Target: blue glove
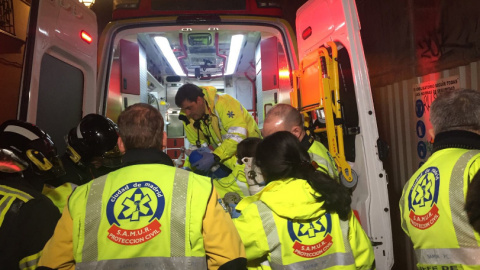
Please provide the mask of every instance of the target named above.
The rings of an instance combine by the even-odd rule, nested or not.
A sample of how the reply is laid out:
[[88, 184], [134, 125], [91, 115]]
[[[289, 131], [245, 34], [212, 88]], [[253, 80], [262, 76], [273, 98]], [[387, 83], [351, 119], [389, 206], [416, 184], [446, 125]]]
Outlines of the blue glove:
[[196, 151], [202, 153], [208, 152], [209, 154], [211, 151], [211, 149], [207, 147], [203, 147], [199, 148], [193, 151]]
[[232, 218], [237, 218], [242, 214], [236, 210], [236, 208], [237, 204], [233, 203], [229, 203], [230, 209], [231, 209], [231, 213], [230, 214]]
[[210, 169], [214, 164], [215, 163], [214, 154], [209, 152], [201, 152], [197, 150], [194, 151], [198, 151], [198, 153], [202, 155], [202, 158], [199, 160], [193, 163], [192, 164], [193, 168], [194, 166], [196, 170], [205, 171], [209, 171]]

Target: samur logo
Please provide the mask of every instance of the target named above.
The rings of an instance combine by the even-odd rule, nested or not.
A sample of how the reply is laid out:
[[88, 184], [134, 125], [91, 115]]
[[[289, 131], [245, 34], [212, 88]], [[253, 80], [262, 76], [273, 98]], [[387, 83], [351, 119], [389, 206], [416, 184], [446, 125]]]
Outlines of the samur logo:
[[164, 211], [165, 205], [165, 199], [162, 190], [154, 183], [148, 181], [130, 183], [120, 188], [112, 194], [108, 202], [106, 211], [108, 221], [111, 226], [108, 232], [108, 239], [116, 243], [123, 245], [137, 245], [151, 240], [161, 232], [159, 221]]
[[410, 190], [408, 198], [409, 210], [409, 216], [411, 225], [419, 229], [424, 230], [429, 228], [435, 224], [439, 218], [439, 210], [437, 206], [438, 197], [440, 182], [440, 177], [438, 167], [429, 167], [422, 172], [416, 179]]
[[333, 240], [331, 234], [332, 224], [331, 215], [327, 213], [319, 219], [308, 223], [300, 223], [289, 220], [287, 224], [290, 238], [294, 242], [293, 249], [294, 254], [306, 258], [314, 258], [319, 256], [326, 252], [333, 244]]

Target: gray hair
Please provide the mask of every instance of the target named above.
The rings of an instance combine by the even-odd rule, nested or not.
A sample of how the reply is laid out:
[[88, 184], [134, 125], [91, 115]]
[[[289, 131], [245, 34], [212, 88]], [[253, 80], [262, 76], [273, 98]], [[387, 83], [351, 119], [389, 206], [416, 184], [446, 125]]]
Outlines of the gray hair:
[[432, 103], [430, 113], [430, 120], [436, 134], [447, 131], [454, 130], [462, 130], [480, 132], [480, 91], [468, 89], [464, 89], [440, 94]]

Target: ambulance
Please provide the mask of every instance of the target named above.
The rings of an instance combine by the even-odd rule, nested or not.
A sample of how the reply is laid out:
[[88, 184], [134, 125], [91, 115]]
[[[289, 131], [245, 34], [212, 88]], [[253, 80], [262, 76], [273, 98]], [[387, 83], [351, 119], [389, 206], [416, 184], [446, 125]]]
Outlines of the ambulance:
[[389, 149], [379, 138], [368, 73], [360, 33], [360, 25], [354, 0], [310, 0], [297, 10], [295, 32], [283, 18], [280, 4], [274, 0], [255, 0], [235, 1], [213, 0], [198, 1], [184, 0], [115, 0], [112, 20], [99, 36], [97, 32], [97, 19], [95, 13], [76, 0], [39, 0], [32, 3], [18, 114], [18, 118], [37, 124], [51, 134], [60, 151], [65, 148], [64, 136], [87, 113], [100, 113], [116, 121], [120, 112], [130, 105], [139, 102], [148, 103], [158, 108], [165, 115], [168, 138], [167, 152], [173, 159], [182, 160], [182, 147], [189, 147], [174, 99], [176, 92], [182, 84], [191, 83], [201, 86], [213, 86], [221, 93], [228, 94], [239, 100], [254, 117], [262, 129], [265, 114], [276, 103], [289, 103], [304, 113], [307, 130], [328, 147], [338, 167], [342, 183], [352, 190], [352, 207], [374, 246], [377, 269], [391, 269], [394, 261], [386, 174], [382, 163]]

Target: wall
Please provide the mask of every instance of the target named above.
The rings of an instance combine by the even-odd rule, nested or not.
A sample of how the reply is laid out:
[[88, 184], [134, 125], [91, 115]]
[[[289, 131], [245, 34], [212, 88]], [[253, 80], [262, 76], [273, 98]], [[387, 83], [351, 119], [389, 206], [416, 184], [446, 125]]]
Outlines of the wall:
[[[23, 62], [23, 56], [25, 47], [24, 43], [27, 35], [28, 21], [30, 6], [27, 1], [13, 0], [15, 35], [16, 37], [5, 39], [5, 33], [0, 33], [0, 41], [2, 48], [0, 52], [0, 81], [1, 88], [0, 92], [2, 97], [0, 99], [0, 124], [6, 120], [16, 118], [22, 70]], [[4, 50], [4, 48], [8, 48], [8, 50]]]

